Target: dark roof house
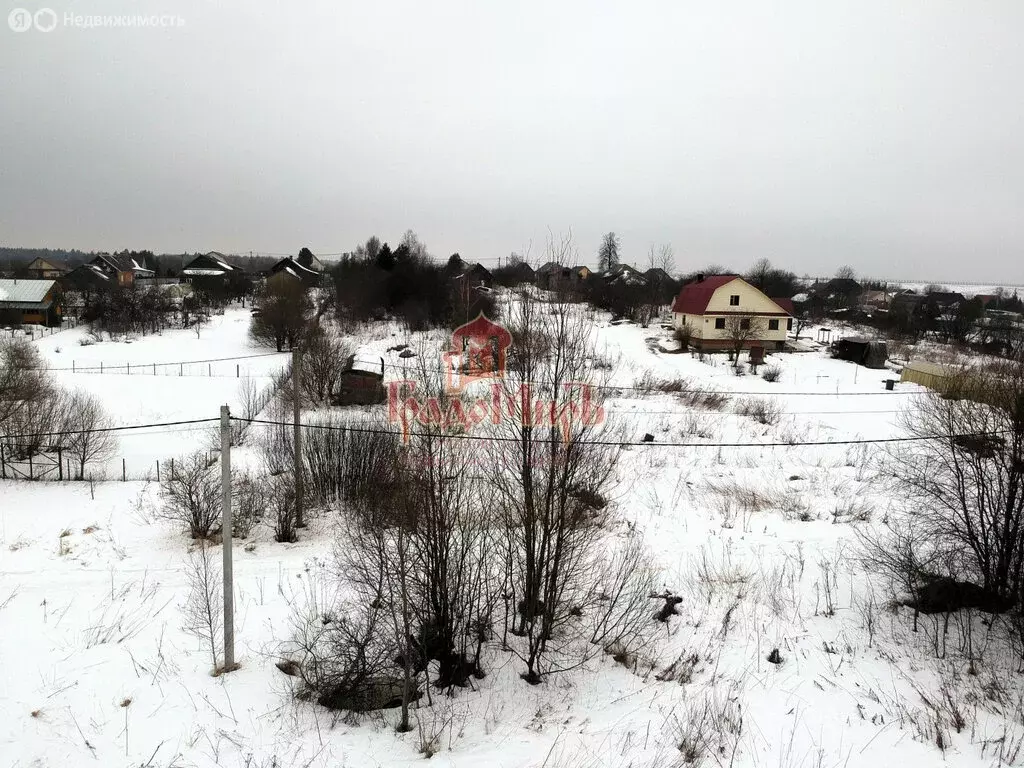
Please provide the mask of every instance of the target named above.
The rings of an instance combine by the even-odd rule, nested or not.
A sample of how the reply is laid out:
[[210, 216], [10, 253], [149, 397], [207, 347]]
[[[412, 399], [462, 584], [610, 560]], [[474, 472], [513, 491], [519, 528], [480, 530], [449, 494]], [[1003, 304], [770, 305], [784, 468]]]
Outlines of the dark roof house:
[[299, 280], [306, 287], [318, 286], [322, 279], [322, 274], [314, 269], [304, 266], [292, 257], [285, 257], [272, 266], [268, 272], [268, 282], [272, 282], [287, 279]]
[[184, 266], [181, 273], [184, 278], [201, 277], [224, 277], [228, 275], [243, 272], [242, 268], [232, 263], [227, 256], [218, 252], [210, 252], [195, 257]]

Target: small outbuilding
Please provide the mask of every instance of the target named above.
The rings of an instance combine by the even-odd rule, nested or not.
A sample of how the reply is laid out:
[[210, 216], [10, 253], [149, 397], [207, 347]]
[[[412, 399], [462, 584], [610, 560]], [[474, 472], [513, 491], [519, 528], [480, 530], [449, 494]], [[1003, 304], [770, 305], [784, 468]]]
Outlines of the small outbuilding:
[[378, 355], [370, 355], [363, 353], [358, 353], [349, 357], [339, 380], [338, 388], [333, 398], [336, 405], [366, 405], [382, 403], [387, 399], [383, 384], [384, 374], [384, 359]]
[[960, 369], [922, 360], [912, 360], [904, 368], [901, 375], [901, 381], [915, 383], [938, 392], [944, 392], [951, 389], [955, 377], [960, 374]]
[[883, 369], [888, 358], [886, 342], [882, 341], [872, 340], [861, 337], [849, 337], [838, 340], [832, 344], [832, 357], [853, 362], [874, 369]]

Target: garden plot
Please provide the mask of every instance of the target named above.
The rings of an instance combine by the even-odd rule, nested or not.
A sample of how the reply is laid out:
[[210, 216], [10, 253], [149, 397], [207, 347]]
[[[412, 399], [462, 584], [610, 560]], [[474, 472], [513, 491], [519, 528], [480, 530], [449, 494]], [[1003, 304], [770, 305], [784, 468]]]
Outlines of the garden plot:
[[[276, 668], [279, 647], [291, 637], [293, 610], [316, 597], [333, 550], [334, 516], [319, 513], [297, 544], [276, 544], [265, 526], [235, 545], [237, 671], [214, 678], [202, 643], [182, 628], [190, 542], [161, 517], [154, 483], [0, 483], [0, 627], [0, 672], [0, 754], [7, 765], [381, 766], [421, 764], [428, 752], [449, 766], [855, 766], [1017, 765], [1023, 756], [1017, 660], [983, 652], [973, 675], [957, 649], [968, 641], [993, 644], [997, 629], [965, 616], [944, 627], [925, 616], [915, 633], [908, 608], [890, 603], [890, 593], [858, 564], [856, 527], [875, 525], [896, 511], [872, 461], [884, 446], [800, 444], [900, 437], [899, 412], [913, 408], [919, 388], [907, 384], [885, 393], [879, 373], [813, 353], [771, 355], [779, 380], [735, 375], [724, 360], [658, 353], [644, 342], [651, 330], [597, 320], [595, 329], [610, 379], [607, 419], [618, 421], [629, 441], [618, 467], [607, 529], [610, 542], [641, 536], [658, 574], [646, 642], [625, 654], [601, 655], [584, 667], [529, 687], [518, 677], [522, 666], [493, 643], [486, 653], [487, 677], [449, 696], [437, 692], [414, 707], [414, 731], [394, 734], [395, 710], [349, 718], [291, 697], [292, 680]], [[61, 374], [69, 385], [90, 386], [124, 422], [206, 417], [231, 398], [237, 381], [221, 378]], [[147, 349], [150, 340], [83, 347], [93, 360], [151, 362], [255, 353], [231, 311], [196, 338], [180, 331], [181, 349]], [[413, 336], [379, 325], [361, 329], [353, 340], [385, 358], [387, 379], [405, 378], [402, 343], [429, 359], [445, 335]], [[140, 440], [139, 456], [164, 457], [201, 444], [201, 431], [188, 436], [160, 433]], [[68, 341], [45, 353], [53, 366], [68, 352]], [[255, 361], [268, 376], [284, 356]], [[239, 452], [258, 465], [252, 445]]]

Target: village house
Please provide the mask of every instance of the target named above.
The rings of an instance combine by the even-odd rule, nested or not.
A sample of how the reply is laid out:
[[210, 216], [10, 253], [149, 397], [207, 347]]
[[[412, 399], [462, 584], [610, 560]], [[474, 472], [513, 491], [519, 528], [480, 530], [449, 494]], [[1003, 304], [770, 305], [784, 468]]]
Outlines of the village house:
[[0, 279], [0, 323], [7, 325], [33, 324], [53, 327], [60, 326], [62, 316], [61, 295], [60, 286], [53, 280], [15, 279]]
[[537, 283], [538, 287], [550, 290], [563, 290], [575, 288], [590, 278], [592, 272], [587, 266], [566, 266], [553, 262], [548, 262], [537, 269]]
[[696, 280], [683, 286], [672, 307], [674, 327], [679, 330], [688, 329], [691, 345], [703, 351], [730, 349], [740, 340], [743, 347], [762, 346], [766, 348], [783, 349], [787, 332], [792, 326], [791, 310], [784, 309], [777, 300], [768, 297], [741, 277], [733, 275], [720, 275], [708, 277], [699, 274]]
[[227, 256], [218, 252], [210, 252], [195, 257], [182, 268], [181, 275], [185, 282], [192, 282], [193, 278], [226, 278], [230, 276], [243, 274], [245, 270], [230, 262]]
[[131, 286], [137, 278], [152, 278], [155, 274], [154, 270], [145, 266], [136, 259], [126, 253], [122, 254], [108, 254], [104, 253], [95, 255], [87, 264], [91, 268], [102, 273], [114, 284], [121, 286]]
[[31, 279], [57, 279], [67, 274], [70, 270], [66, 262], [53, 258], [47, 258], [37, 257], [24, 269]]
[[302, 265], [294, 257], [286, 257], [275, 264], [268, 270], [266, 282], [268, 286], [278, 285], [290, 281], [297, 281], [307, 288], [319, 285], [322, 280], [322, 274], [314, 269]]

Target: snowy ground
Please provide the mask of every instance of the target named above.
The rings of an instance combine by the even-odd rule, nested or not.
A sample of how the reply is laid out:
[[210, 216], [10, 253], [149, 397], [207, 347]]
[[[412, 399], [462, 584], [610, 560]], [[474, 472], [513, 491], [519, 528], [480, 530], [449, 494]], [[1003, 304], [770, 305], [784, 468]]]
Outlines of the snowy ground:
[[[899, 437], [899, 413], [914, 407], [915, 385], [884, 391], [888, 371], [872, 371], [813, 352], [771, 355], [782, 376], [773, 384], [751, 375], [737, 377], [723, 360], [654, 352], [662, 331], [596, 320], [597, 341], [617, 391], [607, 406], [635, 440], [650, 432], [656, 441], [627, 449], [618, 477], [613, 533], [631, 525], [643, 533], [659, 568], [661, 584], [685, 597], [677, 616], [652, 628], [649, 644], [629, 670], [604, 657], [585, 669], [531, 688], [518, 679], [519, 665], [494, 649], [488, 659], [491, 672], [478, 686], [416, 710], [417, 731], [396, 736], [391, 711], [351, 725], [288, 696], [288, 679], [274, 667], [276, 646], [288, 637], [289, 603], [304, 598], [318, 559], [329, 551], [328, 520], [317, 520], [298, 545], [278, 545], [264, 529], [235, 550], [238, 671], [215, 678], [196, 640], [180, 629], [187, 541], [155, 515], [156, 484], [136, 481], [89, 484], [0, 482], [0, 766], [387, 766], [419, 764], [422, 739], [436, 733], [441, 750], [431, 761], [453, 766], [684, 766], [678, 745], [685, 734], [705, 733], [719, 745], [703, 765], [803, 768], [1016, 764], [1024, 732], [1013, 666], [993, 651], [972, 677], [956, 647], [959, 629], [912, 632], [907, 609], [886, 607], [887, 596], [858, 565], [851, 520], [893, 513], [868, 464], [885, 450], [877, 445], [797, 446], [790, 443]], [[213, 376], [142, 374], [146, 364], [257, 354], [246, 337], [247, 314], [236, 309], [219, 318], [197, 338], [190, 332], [79, 347], [80, 329], [36, 341], [53, 367], [133, 364], [139, 374], [59, 373], [62, 382], [97, 392], [122, 423], [210, 417], [236, 394], [235, 364], [260, 377], [283, 365], [283, 356], [214, 363]], [[646, 371], [659, 378], [682, 376], [734, 398], [721, 410], [694, 411], [669, 395], [650, 395], [631, 389]], [[123, 454], [144, 463], [206, 445], [202, 431], [122, 436]], [[360, 344], [386, 358], [389, 378], [402, 378], [396, 344], [424, 341], [378, 324], [360, 333]], [[763, 424], [734, 411], [737, 401], [767, 396], [782, 409], [777, 424]], [[771, 447], [700, 447], [731, 442], [771, 443]], [[935, 658], [936, 636], [950, 645], [946, 660]], [[766, 661], [777, 647], [782, 664]]]
[[[248, 336], [250, 310], [232, 306], [199, 331], [175, 329], [131, 340], [93, 342], [84, 326], [36, 339], [35, 343], [54, 372], [54, 380], [67, 389], [82, 389], [97, 395], [118, 426], [219, 418], [219, 407], [225, 403], [238, 413], [240, 383], [247, 378], [262, 388], [270, 384], [271, 376], [287, 364], [288, 354], [270, 354], [266, 348], [255, 346]], [[212, 425], [198, 424], [172, 428], [131, 430], [117, 433], [119, 443], [115, 456], [94, 474], [120, 479], [123, 469], [130, 480], [155, 476], [156, 462], [212, 446]]]

